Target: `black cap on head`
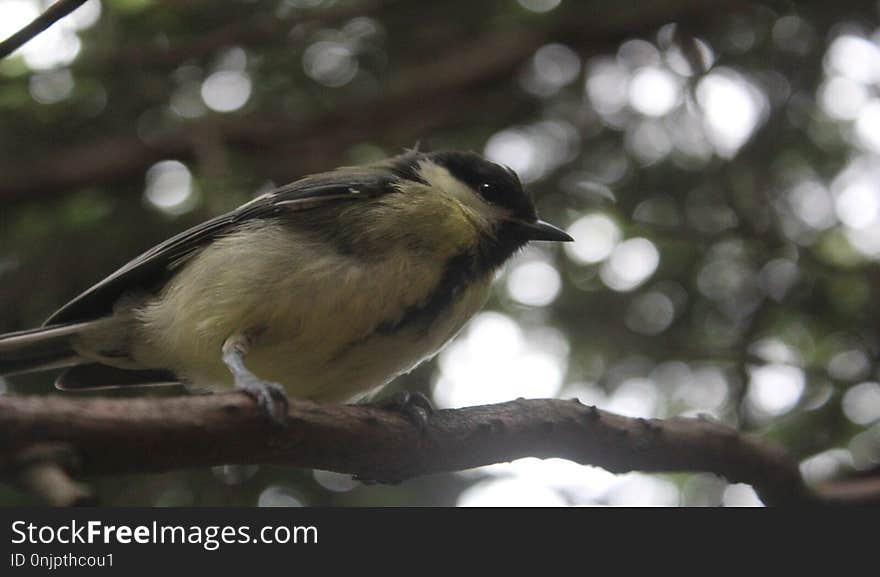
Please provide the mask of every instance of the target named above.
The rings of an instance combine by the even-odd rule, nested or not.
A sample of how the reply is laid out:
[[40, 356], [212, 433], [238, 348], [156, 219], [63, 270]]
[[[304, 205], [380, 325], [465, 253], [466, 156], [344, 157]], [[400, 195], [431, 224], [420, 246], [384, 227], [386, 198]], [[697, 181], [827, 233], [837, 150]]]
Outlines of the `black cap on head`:
[[509, 210], [514, 218], [532, 222], [537, 218], [532, 198], [522, 185], [515, 172], [506, 167], [487, 160], [478, 154], [470, 152], [446, 151], [427, 154], [432, 161], [445, 168], [456, 178], [468, 185], [488, 202], [502, 208]]
[[546, 241], [563, 242], [573, 240], [565, 231], [538, 219], [532, 197], [523, 187], [516, 173], [509, 168], [490, 161], [473, 152], [445, 151], [429, 153], [421, 153], [413, 151], [395, 158], [390, 166], [396, 177], [401, 179], [425, 183], [419, 168], [421, 162], [426, 159], [447, 170], [455, 178], [467, 185], [489, 203], [506, 211], [507, 215], [496, 222], [493, 234], [485, 235], [479, 246], [479, 270], [491, 270], [500, 265], [520, 248], [530, 241]]

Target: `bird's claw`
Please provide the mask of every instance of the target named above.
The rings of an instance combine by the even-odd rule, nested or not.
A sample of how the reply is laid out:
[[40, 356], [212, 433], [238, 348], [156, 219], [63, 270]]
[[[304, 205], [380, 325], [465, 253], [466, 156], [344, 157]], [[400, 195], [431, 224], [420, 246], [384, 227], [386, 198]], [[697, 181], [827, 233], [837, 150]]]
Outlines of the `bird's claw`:
[[375, 405], [379, 408], [399, 412], [419, 428], [423, 429], [427, 426], [428, 422], [435, 411], [433, 404], [427, 396], [420, 392], [400, 391], [393, 395], [387, 400]]
[[270, 417], [276, 424], [283, 425], [286, 423], [286, 417], [289, 407], [289, 403], [287, 395], [283, 387], [277, 383], [256, 379], [237, 382], [237, 388], [252, 398], [266, 415]]

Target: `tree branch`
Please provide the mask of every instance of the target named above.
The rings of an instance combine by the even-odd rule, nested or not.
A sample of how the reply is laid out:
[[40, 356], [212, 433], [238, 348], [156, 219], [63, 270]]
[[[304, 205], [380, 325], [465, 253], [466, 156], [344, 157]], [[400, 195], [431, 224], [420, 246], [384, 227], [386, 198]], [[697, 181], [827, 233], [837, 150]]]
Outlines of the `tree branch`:
[[7, 57], [20, 47], [86, 2], [86, 0], [59, 0], [53, 4], [43, 13], [23, 28], [6, 39], [0, 42], [0, 59]]
[[620, 473], [630, 471], [705, 471], [753, 485], [765, 503], [775, 505], [816, 504], [852, 504], [877, 501], [877, 492], [836, 489], [826, 493], [812, 491], [804, 485], [796, 463], [777, 447], [710, 421], [695, 419], [644, 420], [622, 417], [584, 405], [575, 400], [520, 400], [494, 405], [437, 411], [422, 430], [397, 413], [370, 407], [323, 404], [301, 401], [292, 402], [285, 427], [272, 426], [246, 396], [234, 392], [207, 396], [164, 398], [113, 399], [101, 398], [77, 399], [66, 396], [0, 396], [0, 463], [30, 446], [63, 442], [79, 450], [82, 472], [87, 475], [164, 471], [179, 468], [231, 464], [272, 463], [350, 473], [364, 479], [393, 482], [428, 474], [460, 470], [530, 456], [542, 458], [559, 457]]

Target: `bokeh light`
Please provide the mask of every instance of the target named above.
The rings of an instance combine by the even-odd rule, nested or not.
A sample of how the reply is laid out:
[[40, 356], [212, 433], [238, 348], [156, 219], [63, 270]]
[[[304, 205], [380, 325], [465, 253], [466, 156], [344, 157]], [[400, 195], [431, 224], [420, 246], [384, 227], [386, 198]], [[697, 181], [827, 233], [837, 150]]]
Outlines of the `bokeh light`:
[[545, 328], [540, 338], [532, 338], [510, 317], [494, 312], [485, 312], [477, 315], [468, 325], [464, 332], [442, 352], [439, 358], [440, 373], [433, 390], [434, 397], [438, 405], [445, 408], [451, 408], [509, 401], [520, 397], [529, 398], [554, 397], [559, 392], [565, 372], [568, 350], [564, 339]]
[[457, 506], [462, 507], [507, 507], [511, 506], [524, 507], [559, 507], [567, 505], [565, 500], [556, 492], [549, 488], [523, 480], [514, 478], [497, 478], [483, 480], [465, 489], [458, 497]]
[[839, 448], [833, 448], [812, 456], [802, 461], [799, 466], [802, 475], [806, 483], [813, 485], [817, 485], [823, 482], [829, 481], [839, 476], [844, 472], [853, 468], [853, 461], [852, 456], [848, 450]]
[[320, 84], [334, 88], [346, 85], [354, 78], [358, 71], [358, 61], [350, 47], [343, 43], [331, 41], [319, 41], [308, 47], [303, 55], [303, 67], [307, 75]]
[[580, 58], [575, 51], [565, 45], [553, 43], [543, 46], [538, 49], [521, 77], [521, 83], [524, 89], [533, 94], [540, 97], [548, 97], [556, 93], [562, 88], [574, 82], [578, 77], [581, 66]]
[[574, 238], [574, 242], [566, 244], [564, 248], [568, 256], [576, 262], [583, 264], [594, 264], [602, 261], [610, 255], [620, 240], [621, 232], [616, 223], [609, 217], [602, 214], [591, 214], [580, 218], [567, 228], [567, 233]]
[[64, 100], [72, 94], [75, 84], [73, 76], [69, 70], [65, 69], [59, 69], [36, 74], [30, 77], [29, 86], [29, 91], [34, 100], [42, 104], [53, 104]]
[[655, 271], [659, 265], [660, 255], [654, 244], [650, 240], [643, 238], [633, 238], [625, 241], [615, 246], [607, 260], [603, 265], [600, 273], [603, 281], [609, 288], [618, 291], [631, 291], [647, 280]]
[[830, 116], [838, 120], [853, 120], [857, 119], [868, 100], [868, 92], [864, 85], [849, 78], [841, 76], [834, 76], [825, 82], [820, 90], [820, 102], [824, 111]]
[[746, 400], [755, 413], [762, 416], [778, 416], [791, 410], [801, 398], [805, 388], [805, 376], [802, 369], [791, 365], [775, 364], [769, 364], [763, 366], [752, 368], [750, 372], [749, 388]]
[[320, 470], [313, 470], [313, 476], [316, 482], [327, 490], [335, 492], [349, 492], [362, 484], [350, 475], [330, 471]]
[[245, 105], [250, 96], [252, 88], [249, 76], [245, 72], [225, 70], [216, 72], [207, 77], [201, 87], [201, 95], [208, 108], [218, 112], [230, 112], [238, 109]]
[[869, 425], [880, 419], [880, 384], [873, 382], [865, 382], [853, 386], [847, 390], [842, 399], [842, 405], [843, 411], [847, 418], [855, 424], [864, 426]]
[[653, 418], [659, 416], [660, 400], [656, 386], [650, 379], [640, 378], [632, 378], [626, 380], [615, 389], [607, 402], [602, 404], [602, 408], [614, 413], [633, 418]]
[[270, 485], [263, 490], [259, 495], [257, 501], [257, 506], [262, 507], [302, 507], [306, 505], [297, 494], [295, 490], [283, 485]]
[[491, 136], [485, 145], [484, 154], [488, 159], [509, 167], [515, 171], [524, 184], [532, 183], [542, 178], [548, 173], [575, 156], [579, 150], [580, 140], [576, 129], [568, 122], [554, 120], [539, 122], [533, 125], [512, 128], [501, 131]]
[[628, 307], [624, 320], [627, 327], [635, 332], [647, 335], [655, 335], [661, 333], [671, 325], [675, 315], [675, 309], [674, 304], [670, 298], [661, 292], [657, 291], [651, 291], [636, 297]]
[[182, 214], [192, 209], [197, 201], [192, 175], [185, 164], [171, 159], [154, 164], [146, 173], [146, 184], [144, 195], [148, 204], [165, 213], [172, 215]]
[[842, 34], [833, 40], [825, 55], [825, 69], [832, 74], [838, 74], [864, 85], [868, 85], [880, 81], [880, 47], [870, 40], [853, 34]]
[[751, 486], [743, 484], [730, 484], [724, 491], [722, 499], [722, 504], [727, 507], [760, 507], [764, 505]]
[[734, 156], [748, 140], [763, 121], [768, 111], [766, 98], [759, 88], [735, 70], [719, 68], [706, 76], [697, 85], [697, 99], [703, 112], [707, 137], [719, 155], [728, 158]]
[[529, 11], [539, 13], [543, 13], [551, 11], [557, 7], [560, 4], [561, 0], [517, 0], [518, 3], [524, 8]]
[[525, 305], [541, 307], [551, 304], [559, 294], [562, 285], [560, 275], [553, 266], [545, 262], [539, 261], [518, 262], [512, 266], [507, 278], [507, 287], [509, 295], [515, 300]]
[[670, 481], [660, 478], [643, 474], [633, 473], [623, 482], [611, 490], [608, 501], [610, 505], [616, 506], [659, 507], [673, 507], [678, 505], [680, 501], [680, 494], [678, 488]]
[[606, 118], [621, 111], [628, 101], [630, 76], [626, 68], [622, 66], [612, 59], [603, 58], [595, 60], [591, 63], [586, 83], [586, 92], [594, 108]]
[[629, 85], [629, 101], [634, 110], [649, 116], [662, 116], [670, 112], [679, 102], [681, 98], [681, 90], [680, 85], [675, 75], [666, 69], [656, 66], [648, 66], [635, 71]]

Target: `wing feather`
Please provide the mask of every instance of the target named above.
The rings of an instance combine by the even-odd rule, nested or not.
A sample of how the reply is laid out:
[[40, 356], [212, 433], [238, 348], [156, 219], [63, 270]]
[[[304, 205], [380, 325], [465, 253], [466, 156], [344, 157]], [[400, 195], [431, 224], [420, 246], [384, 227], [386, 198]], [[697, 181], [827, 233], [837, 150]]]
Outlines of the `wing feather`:
[[333, 203], [373, 197], [390, 192], [393, 175], [388, 171], [375, 167], [371, 169], [359, 168], [313, 175], [266, 193], [232, 211], [195, 226], [172, 237], [138, 256], [63, 306], [45, 321], [44, 326], [93, 319], [110, 313], [116, 300], [124, 294], [133, 291], [150, 291], [167, 279], [175, 269], [212, 240], [235, 229], [241, 223], [257, 218], [268, 218], [277, 215], [311, 209]]

